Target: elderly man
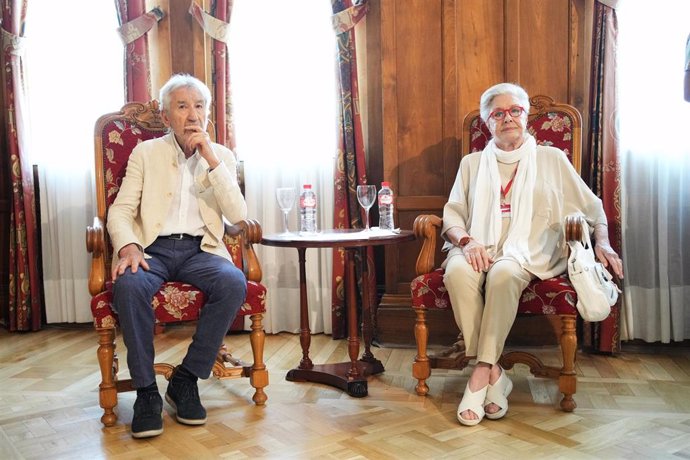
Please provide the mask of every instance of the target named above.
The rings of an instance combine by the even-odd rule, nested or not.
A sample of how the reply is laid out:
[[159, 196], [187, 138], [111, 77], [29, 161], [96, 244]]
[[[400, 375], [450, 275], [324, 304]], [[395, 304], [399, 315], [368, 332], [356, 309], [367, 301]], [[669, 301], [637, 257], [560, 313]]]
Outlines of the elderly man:
[[174, 280], [192, 284], [204, 292], [207, 301], [201, 312], [193, 339], [181, 364], [175, 369], [167, 388], [166, 399], [176, 411], [177, 422], [196, 426], [206, 422], [206, 412], [199, 399], [197, 378], [209, 378], [216, 354], [228, 329], [245, 298], [247, 278], [234, 264], [222, 240], [224, 229], [223, 217], [233, 223], [246, 217], [247, 208], [237, 181], [235, 157], [229, 149], [210, 141], [206, 131], [211, 98], [210, 90], [200, 80], [188, 75], [174, 75], [160, 90], [163, 121], [170, 130], [165, 136], [140, 143], [132, 152], [120, 190], [108, 213], [108, 230], [114, 249], [112, 272], [113, 287], [113, 305], [118, 314], [127, 352], [127, 362], [137, 393], [131, 427], [132, 436], [138, 439], [162, 434], [162, 400], [155, 381], [153, 335], [155, 319], [151, 304], [154, 295], [164, 282]]

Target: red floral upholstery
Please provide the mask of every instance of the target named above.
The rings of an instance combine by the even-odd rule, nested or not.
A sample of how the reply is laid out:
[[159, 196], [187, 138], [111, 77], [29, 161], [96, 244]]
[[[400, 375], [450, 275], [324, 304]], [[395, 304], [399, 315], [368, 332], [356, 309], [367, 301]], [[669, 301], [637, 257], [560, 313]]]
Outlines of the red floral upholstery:
[[[533, 280], [523, 292], [518, 308], [518, 314], [532, 315], [555, 314], [577, 315], [576, 307], [577, 297], [574, 289], [566, 274], [545, 280]], [[438, 268], [430, 273], [419, 275], [411, 281], [412, 303], [413, 308], [440, 309], [451, 309], [450, 299], [443, 282], [444, 269]]]
[[[129, 102], [118, 112], [105, 115], [97, 119], [95, 131], [96, 192], [98, 210], [92, 226], [87, 227], [86, 238], [87, 250], [93, 255], [88, 288], [92, 296], [91, 307], [95, 327], [99, 337], [98, 358], [102, 380], [99, 386], [99, 402], [104, 411], [101, 421], [106, 426], [113, 426], [118, 419], [113, 409], [117, 404], [117, 392], [132, 390], [131, 380], [118, 380], [118, 360], [115, 350], [115, 333], [119, 319], [112, 309], [112, 285], [110, 278], [112, 250], [105, 226], [108, 208], [114, 201], [120, 188], [130, 154], [138, 143], [164, 135], [166, 131], [156, 100], [146, 104]], [[250, 365], [232, 358], [223, 345], [220, 349], [212, 370], [213, 375], [220, 378], [248, 377], [255, 392], [252, 398], [257, 405], [263, 405], [267, 399], [264, 389], [268, 384], [268, 374], [263, 359], [265, 337], [261, 320], [265, 311], [266, 288], [261, 283], [261, 269], [252, 245], [261, 240], [261, 228], [257, 221], [246, 220], [231, 226], [227, 224], [224, 242], [236, 266], [244, 271], [248, 281], [247, 296], [231, 329], [242, 328], [245, 316], [249, 316], [251, 323], [250, 340], [254, 362]], [[205, 302], [204, 294], [192, 285], [169, 281], [163, 285], [152, 301], [157, 324], [197, 320]], [[167, 363], [155, 363], [155, 372], [170, 379], [174, 366]]]
[[[160, 324], [197, 320], [201, 309], [205, 302], [205, 295], [192, 285], [178, 282], [170, 282], [164, 284], [155, 296], [152, 303], [155, 312], [156, 322]], [[94, 327], [99, 328], [117, 327], [118, 323], [117, 315], [112, 309], [112, 296], [111, 283], [108, 281], [106, 290], [91, 298], [91, 308], [94, 319]], [[244, 303], [241, 307], [238, 316], [252, 315], [265, 312], [266, 287], [261, 284], [249, 280], [247, 296]]]

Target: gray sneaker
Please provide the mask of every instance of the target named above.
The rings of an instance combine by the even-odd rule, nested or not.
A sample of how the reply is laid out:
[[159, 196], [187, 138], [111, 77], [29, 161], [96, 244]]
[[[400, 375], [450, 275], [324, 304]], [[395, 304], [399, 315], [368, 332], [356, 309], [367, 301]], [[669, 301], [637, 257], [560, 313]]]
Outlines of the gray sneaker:
[[162, 409], [163, 403], [160, 394], [156, 392], [149, 392], [138, 394], [134, 406], [134, 412], [131, 427], [131, 433], [134, 438], [146, 438], [159, 435], [163, 432]]

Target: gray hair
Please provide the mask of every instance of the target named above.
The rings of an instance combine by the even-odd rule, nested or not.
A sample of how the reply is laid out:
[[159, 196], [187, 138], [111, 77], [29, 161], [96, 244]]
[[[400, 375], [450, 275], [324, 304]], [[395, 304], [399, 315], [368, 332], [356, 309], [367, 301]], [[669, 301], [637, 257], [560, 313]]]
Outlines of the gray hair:
[[526, 91], [519, 85], [511, 83], [501, 83], [493, 86], [486, 90], [482, 95], [480, 99], [480, 116], [485, 123], [487, 122], [490, 114], [492, 102], [496, 96], [508, 94], [519, 100], [521, 106], [525, 109], [525, 113], [528, 114], [530, 109], [529, 97]]
[[180, 88], [185, 87], [197, 89], [203, 98], [207, 114], [210, 113], [211, 98], [212, 98], [209, 88], [200, 80], [188, 74], [176, 74], [171, 77], [163, 86], [160, 90], [159, 94], [159, 98], [163, 111], [168, 111], [170, 107], [170, 97], [171, 93]]

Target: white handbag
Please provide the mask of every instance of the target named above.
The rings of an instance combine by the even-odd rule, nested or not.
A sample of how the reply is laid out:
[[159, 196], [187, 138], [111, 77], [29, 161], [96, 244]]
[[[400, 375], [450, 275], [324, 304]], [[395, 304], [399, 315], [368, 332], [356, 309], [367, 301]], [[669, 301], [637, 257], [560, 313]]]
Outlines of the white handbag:
[[605, 320], [609, 315], [612, 307], [617, 301], [620, 290], [613, 280], [611, 275], [601, 263], [596, 260], [590, 238], [589, 226], [584, 218], [579, 218], [582, 224], [581, 241], [567, 241], [570, 248], [570, 255], [568, 261], [568, 273], [570, 281], [575, 289], [578, 299], [576, 306], [581, 316], [587, 321], [593, 322]]

